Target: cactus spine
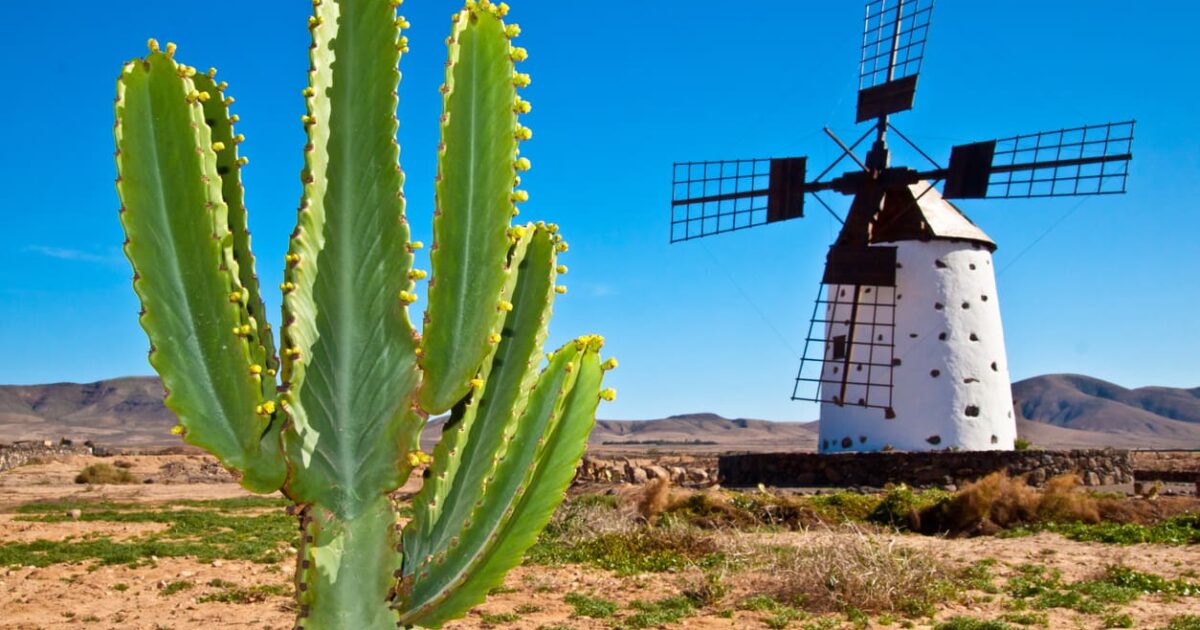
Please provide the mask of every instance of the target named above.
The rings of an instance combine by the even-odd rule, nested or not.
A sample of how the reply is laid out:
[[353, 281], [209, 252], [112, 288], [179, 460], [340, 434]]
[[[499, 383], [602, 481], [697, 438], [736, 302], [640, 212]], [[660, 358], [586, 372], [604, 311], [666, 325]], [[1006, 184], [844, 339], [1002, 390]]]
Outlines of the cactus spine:
[[[602, 392], [601, 337], [582, 336], [542, 358], [544, 341], [566, 244], [552, 224], [510, 225], [527, 193], [515, 187], [529, 164], [518, 148], [532, 133], [517, 121], [530, 107], [517, 93], [530, 79], [513, 68], [527, 53], [510, 42], [520, 29], [504, 22], [507, 5], [470, 1], [454, 16], [444, 86], [428, 300], [420, 336], [408, 319], [416, 282], [428, 274], [415, 268], [405, 210], [395, 118], [399, 58], [407, 49], [406, 22], [390, 0], [316, 0], [309, 24], [312, 41], [304, 123], [307, 133], [302, 198], [286, 258], [279, 359], [255, 276], [240, 179], [243, 166], [225, 84], [174, 59], [174, 44], [126, 64], [117, 84], [115, 135], [121, 215], [152, 366], [160, 373], [184, 440], [212, 451], [252, 492], [282, 492], [295, 502], [302, 529], [297, 574], [298, 628], [437, 627], [480, 602], [522, 557], [561, 500], [584, 448]], [[429, 464], [411, 521], [401, 530], [389, 495], [425, 462]], [[450, 411], [450, 418], [431, 459], [417, 448], [420, 432], [430, 416]]]

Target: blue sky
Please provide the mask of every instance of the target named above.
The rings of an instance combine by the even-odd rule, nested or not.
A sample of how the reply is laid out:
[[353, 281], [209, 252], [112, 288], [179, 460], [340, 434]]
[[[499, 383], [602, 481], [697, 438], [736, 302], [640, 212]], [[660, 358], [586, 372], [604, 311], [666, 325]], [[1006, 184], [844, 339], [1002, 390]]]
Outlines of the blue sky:
[[[837, 155], [820, 127], [856, 138], [853, 116], [863, 6], [855, 0], [723, 2], [516, 2], [510, 17], [522, 25], [533, 112], [523, 120], [536, 134], [523, 149], [535, 164], [525, 181], [532, 196], [522, 216], [558, 221], [571, 243], [569, 293], [556, 306], [551, 342], [592, 331], [603, 333], [622, 367], [609, 377], [621, 395], [600, 414], [610, 418], [648, 418], [693, 411], [782, 420], [815, 420], [816, 408], [788, 400], [824, 258], [838, 225], [812, 202], [805, 219], [678, 245], [667, 245], [671, 167], [675, 160], [804, 155], [822, 166]], [[1127, 385], [1200, 386], [1200, 207], [1200, 123], [1193, 26], [1200, 18], [1200, 5], [1184, 2], [938, 0], [914, 110], [894, 117], [895, 125], [941, 161], [953, 144], [1085, 123], [1138, 118], [1129, 195], [1080, 199], [964, 202], [960, 207], [998, 242], [996, 268], [1013, 378], [1076, 371]], [[150, 372], [117, 218], [111, 136], [113, 84], [123, 61], [142, 54], [147, 36], [178, 43], [180, 59], [202, 68], [216, 66], [231, 87], [251, 163], [244, 174], [260, 276], [267, 288], [277, 285], [299, 194], [307, 2], [207, 2], [199, 14], [191, 2], [106, 0], [102, 3], [14, 4], [0, 27], [11, 87], [0, 108], [6, 126], [0, 173], [6, 201], [0, 220], [0, 383], [83, 381]], [[455, 2], [408, 0], [411, 52], [402, 62], [400, 136], [414, 236], [428, 241], [444, 39]], [[920, 158], [900, 151], [895, 160], [915, 165]], [[269, 308], [277, 311], [277, 291], [268, 288]], [[828, 197], [841, 210], [847, 200]]]

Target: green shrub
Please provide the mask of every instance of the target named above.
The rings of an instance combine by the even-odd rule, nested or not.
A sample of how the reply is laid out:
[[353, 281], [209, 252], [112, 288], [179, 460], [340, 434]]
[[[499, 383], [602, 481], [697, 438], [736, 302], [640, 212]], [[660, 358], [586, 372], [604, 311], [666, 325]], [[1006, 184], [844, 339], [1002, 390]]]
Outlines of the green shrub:
[[91, 484], [95, 485], [106, 484], [130, 484], [137, 483], [137, 479], [125, 468], [119, 468], [107, 463], [99, 463], [86, 466], [75, 478], [75, 484]]
[[612, 617], [618, 609], [617, 603], [605, 599], [574, 592], [567, 594], [564, 598], [564, 602], [573, 607], [575, 616], [602, 619]]
[[1017, 630], [1014, 626], [1001, 621], [989, 620], [984, 620], [959, 616], [956, 616], [939, 623], [934, 626], [934, 630]]

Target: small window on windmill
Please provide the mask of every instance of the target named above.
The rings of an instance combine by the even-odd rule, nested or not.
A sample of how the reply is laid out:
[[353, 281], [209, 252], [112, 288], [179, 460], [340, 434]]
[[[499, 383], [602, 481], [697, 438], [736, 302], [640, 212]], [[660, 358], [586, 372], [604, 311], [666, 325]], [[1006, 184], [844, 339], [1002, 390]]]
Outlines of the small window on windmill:
[[833, 338], [833, 350], [832, 359], [837, 360], [842, 360], [846, 358], [847, 352], [847, 337], [844, 335], [838, 335]]

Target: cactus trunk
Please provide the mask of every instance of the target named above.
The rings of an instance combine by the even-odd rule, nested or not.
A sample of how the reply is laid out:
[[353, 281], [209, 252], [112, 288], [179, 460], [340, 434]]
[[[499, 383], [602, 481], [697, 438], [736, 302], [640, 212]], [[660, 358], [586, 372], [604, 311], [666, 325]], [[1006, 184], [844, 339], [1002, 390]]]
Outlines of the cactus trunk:
[[[303, 122], [307, 134], [301, 200], [284, 267], [282, 332], [277, 345], [263, 309], [246, 222], [240, 173], [245, 164], [224, 83], [175, 60], [173, 44], [126, 65], [118, 83], [116, 140], [121, 219], [154, 367], [161, 375], [184, 440], [212, 451], [252, 492], [281, 492], [294, 502], [301, 521], [297, 569], [298, 627], [323, 629], [439, 626], [483, 600], [525, 553], [564, 495], [592, 427], [598, 400], [612, 398], [612, 390], [602, 390], [601, 337], [583, 336], [542, 357], [559, 274], [558, 255], [568, 249], [554, 224], [510, 224], [528, 193], [515, 188], [530, 165], [518, 147], [533, 134], [516, 120], [531, 107], [517, 95], [530, 80], [513, 66], [527, 54], [510, 43], [520, 29], [503, 21], [508, 6], [470, 0], [453, 18], [443, 97], [428, 306], [419, 335], [408, 317], [416, 283], [428, 274], [411, 266], [418, 243], [409, 241], [396, 132], [398, 61], [408, 45], [393, 0], [315, 0]], [[422, 462], [429, 465], [409, 523], [401, 531], [390, 496]], [[418, 450], [419, 436], [430, 415], [451, 413], [432, 458]]]
[[352, 519], [344, 520], [326, 508], [315, 506], [303, 510], [300, 516], [302, 538], [297, 568], [298, 600], [305, 625], [312, 628], [328, 628], [395, 629], [399, 617], [390, 604], [396, 585], [395, 572], [400, 563], [399, 544], [395, 513], [389, 499], [381, 496]]

